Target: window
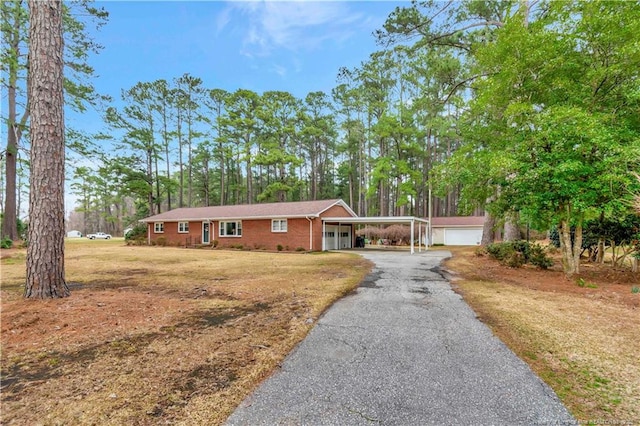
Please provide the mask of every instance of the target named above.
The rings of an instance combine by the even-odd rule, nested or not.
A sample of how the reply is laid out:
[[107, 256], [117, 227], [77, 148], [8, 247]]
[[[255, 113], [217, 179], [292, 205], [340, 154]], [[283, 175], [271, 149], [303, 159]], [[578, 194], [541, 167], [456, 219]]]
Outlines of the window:
[[178, 233], [188, 233], [189, 231], [189, 222], [178, 222]]
[[350, 233], [348, 232], [342, 232], [340, 235], [341, 237], [346, 238], [350, 237]]
[[287, 219], [273, 219], [271, 225], [271, 231], [274, 232], [287, 232]]
[[224, 222], [220, 221], [219, 224], [219, 236], [229, 236], [242, 237], [242, 221], [230, 221]]
[[162, 222], [155, 222], [154, 225], [154, 233], [163, 233], [164, 231], [164, 223]]

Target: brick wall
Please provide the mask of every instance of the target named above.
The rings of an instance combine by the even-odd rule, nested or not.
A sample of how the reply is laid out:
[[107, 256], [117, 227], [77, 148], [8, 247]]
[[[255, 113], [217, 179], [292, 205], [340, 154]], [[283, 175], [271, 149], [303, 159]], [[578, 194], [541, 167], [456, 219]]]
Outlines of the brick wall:
[[[310, 227], [309, 220], [304, 219], [287, 219], [287, 232], [271, 232], [272, 223], [271, 219], [253, 220], [242, 220], [242, 237], [228, 236], [220, 236], [218, 220], [210, 223], [210, 242], [217, 240], [218, 247], [236, 247], [241, 245], [245, 248], [256, 249], [277, 250], [279, 244], [283, 250], [293, 251], [300, 248], [309, 251]], [[190, 237], [191, 244], [200, 244], [202, 237], [202, 222], [189, 222], [189, 233], [178, 233], [178, 222], [164, 222], [164, 233], [154, 233], [154, 223], [147, 224], [150, 228], [151, 241], [156, 244], [176, 246], [186, 246]], [[314, 240], [313, 250], [321, 250], [321, 240], [318, 245]], [[321, 229], [317, 235], [321, 238]], [[319, 223], [318, 218], [313, 221]]]
[[[305, 218], [289, 218], [287, 222], [287, 232], [271, 232], [271, 219], [249, 220], [242, 220], [242, 237], [226, 236], [219, 236], [219, 221], [212, 221], [210, 227], [210, 242], [217, 241], [219, 247], [237, 247], [241, 245], [245, 248], [256, 249], [277, 250], [279, 244], [285, 250], [293, 251], [300, 248], [310, 250], [310, 221]], [[202, 237], [202, 221], [189, 222], [189, 233], [178, 233], [178, 222], [164, 222], [164, 233], [154, 233], [154, 223], [149, 223], [151, 240], [157, 244], [162, 242], [174, 246], [183, 246], [189, 244], [200, 244]], [[312, 251], [322, 251], [322, 222], [320, 218], [311, 218], [312, 228]], [[321, 215], [325, 217], [351, 217], [342, 206], [333, 206]]]
[[[149, 223], [148, 226], [150, 230], [150, 234], [151, 241], [160, 244], [164, 244], [160, 242], [162, 241], [166, 242], [166, 245], [179, 246], [183, 246], [189, 244], [200, 244], [202, 235], [202, 223], [198, 221], [196, 222], [191, 221], [189, 224], [189, 233], [178, 233], [178, 222], [164, 222], [164, 233], [154, 233], [154, 223]], [[157, 241], [159, 237], [161, 240]]]
[[242, 237], [224, 236], [219, 236], [219, 224], [217, 220], [213, 222], [213, 230], [212, 239], [218, 240], [218, 247], [236, 246], [241, 244], [246, 248], [256, 249], [277, 250], [279, 244], [283, 250], [288, 250], [293, 251], [300, 248], [305, 250], [309, 250], [309, 220], [304, 219], [287, 219], [287, 232], [271, 232], [272, 222], [270, 219], [253, 220], [242, 220]]

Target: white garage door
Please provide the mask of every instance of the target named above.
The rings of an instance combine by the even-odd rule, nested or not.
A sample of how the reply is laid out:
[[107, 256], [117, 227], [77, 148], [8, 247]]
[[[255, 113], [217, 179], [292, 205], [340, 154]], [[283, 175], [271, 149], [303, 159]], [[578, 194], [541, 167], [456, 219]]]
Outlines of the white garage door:
[[445, 234], [444, 241], [445, 245], [479, 245], [481, 241], [482, 237], [482, 228], [475, 228], [473, 229], [445, 229]]

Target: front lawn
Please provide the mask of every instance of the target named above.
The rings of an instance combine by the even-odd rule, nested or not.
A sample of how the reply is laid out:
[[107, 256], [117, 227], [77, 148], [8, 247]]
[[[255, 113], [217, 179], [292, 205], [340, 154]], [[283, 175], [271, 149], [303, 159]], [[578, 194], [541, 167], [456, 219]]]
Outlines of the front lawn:
[[2, 374], [1, 411], [3, 424], [97, 424], [106, 425], [176, 423], [213, 425], [222, 423], [240, 401], [264, 379], [308, 332], [318, 317], [332, 302], [353, 290], [370, 269], [369, 263], [355, 255], [332, 253], [275, 253], [217, 250], [125, 246], [121, 239], [104, 240], [68, 239], [66, 245], [66, 278], [73, 294], [67, 299], [43, 301], [23, 300], [26, 249], [2, 250], [2, 313]]

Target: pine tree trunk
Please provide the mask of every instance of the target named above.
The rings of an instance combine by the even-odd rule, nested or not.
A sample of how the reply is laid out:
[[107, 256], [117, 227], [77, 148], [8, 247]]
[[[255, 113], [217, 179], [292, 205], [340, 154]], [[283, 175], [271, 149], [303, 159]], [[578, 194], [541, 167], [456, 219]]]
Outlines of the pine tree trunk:
[[[16, 88], [18, 79], [18, 70], [17, 65], [8, 65], [8, 78], [7, 97], [8, 103], [7, 142], [5, 166], [5, 193], [2, 229], [0, 237], [7, 237], [13, 240], [17, 240], [19, 236], [17, 230], [17, 192], [16, 188], [18, 143], [22, 132], [21, 128], [17, 122], [17, 114], [16, 110], [17, 106], [16, 98], [17, 94]], [[8, 48], [15, 52], [16, 58], [20, 53], [20, 21], [16, 17], [12, 27], [11, 36], [8, 43]], [[27, 119], [28, 111], [28, 107], [20, 124]], [[3, 20], [7, 18], [3, 13]]]
[[17, 210], [16, 201], [17, 195], [16, 186], [17, 170], [16, 172], [17, 154], [17, 144], [15, 134], [15, 124], [10, 117], [9, 120], [5, 167], [5, 199], [4, 212], [2, 224], [2, 238], [7, 237], [13, 240], [18, 240], [17, 223]]
[[25, 298], [51, 298], [66, 297], [70, 295], [64, 276], [64, 157], [63, 72], [62, 1], [48, 1], [28, 0], [31, 22], [30, 23], [30, 42], [28, 88], [28, 96], [30, 100], [31, 122], [30, 134], [31, 144], [30, 217], [27, 257], [27, 280], [25, 288]]

